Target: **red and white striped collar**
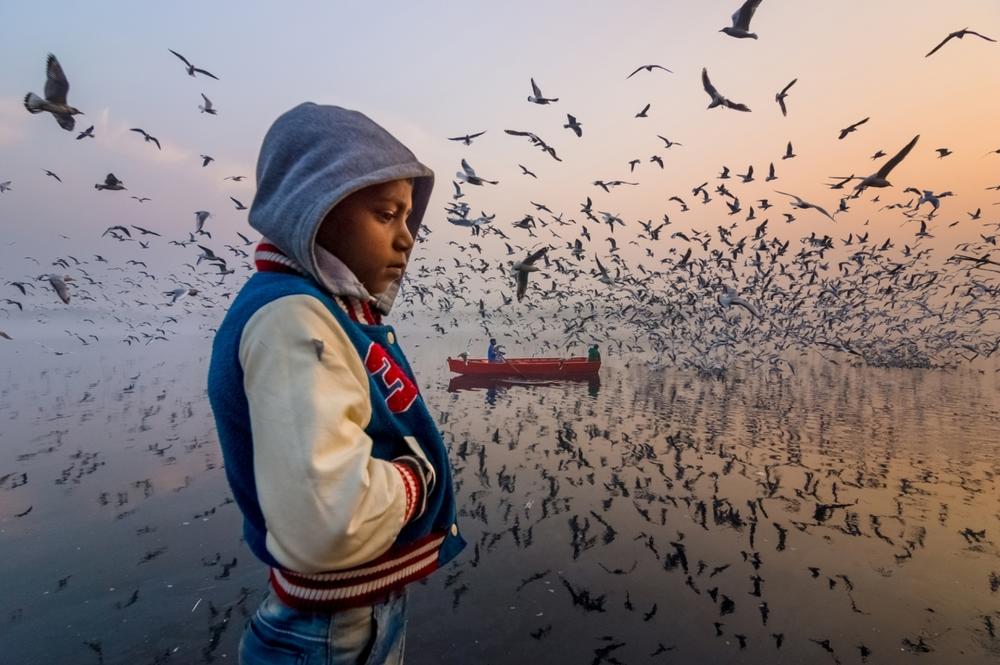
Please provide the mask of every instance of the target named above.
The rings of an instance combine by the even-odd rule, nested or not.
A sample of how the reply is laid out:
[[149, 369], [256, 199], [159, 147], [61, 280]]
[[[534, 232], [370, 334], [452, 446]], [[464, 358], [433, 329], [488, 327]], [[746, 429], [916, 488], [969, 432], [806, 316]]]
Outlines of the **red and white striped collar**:
[[[297, 262], [272, 243], [262, 240], [257, 244], [254, 257], [256, 269], [261, 272], [282, 272], [307, 276], [307, 272], [300, 267]], [[352, 321], [363, 324], [372, 325], [381, 325], [382, 314], [370, 303], [351, 296], [333, 294], [333, 298]]]

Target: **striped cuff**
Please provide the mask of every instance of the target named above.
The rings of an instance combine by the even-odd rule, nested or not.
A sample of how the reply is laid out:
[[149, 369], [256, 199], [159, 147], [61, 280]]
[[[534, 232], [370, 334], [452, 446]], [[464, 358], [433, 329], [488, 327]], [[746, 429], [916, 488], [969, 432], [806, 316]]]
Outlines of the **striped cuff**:
[[404, 484], [406, 499], [406, 507], [403, 521], [405, 525], [422, 514], [426, 505], [426, 486], [417, 462], [411, 458], [403, 457], [392, 461], [393, 465], [399, 473]]

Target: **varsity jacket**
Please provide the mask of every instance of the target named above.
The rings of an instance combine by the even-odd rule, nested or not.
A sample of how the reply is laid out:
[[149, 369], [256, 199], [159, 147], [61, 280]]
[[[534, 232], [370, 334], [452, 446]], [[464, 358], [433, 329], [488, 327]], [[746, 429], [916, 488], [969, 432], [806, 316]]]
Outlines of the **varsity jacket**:
[[243, 536], [252, 552], [270, 567], [270, 586], [281, 599], [296, 607], [325, 610], [368, 604], [413, 581], [426, 576], [458, 554], [465, 544], [457, 526], [455, 500], [447, 451], [391, 326], [382, 324], [399, 288], [398, 280], [384, 294], [369, 294], [342, 262], [315, 242], [316, 231], [330, 210], [346, 196], [362, 187], [401, 178], [414, 178], [410, 231], [416, 236], [433, 182], [433, 174], [391, 135], [362, 114], [337, 107], [303, 104], [279, 117], [265, 138], [257, 168], [258, 189], [250, 214], [250, 225], [265, 234], [255, 253], [256, 273], [243, 285], [215, 334], [208, 377], [208, 390], [229, 483], [244, 518]]

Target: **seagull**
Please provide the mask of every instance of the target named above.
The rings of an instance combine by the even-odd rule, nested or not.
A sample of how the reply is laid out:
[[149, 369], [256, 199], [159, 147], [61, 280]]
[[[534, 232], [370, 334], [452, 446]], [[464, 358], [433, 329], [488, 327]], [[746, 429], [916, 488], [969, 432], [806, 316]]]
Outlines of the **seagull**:
[[53, 274], [39, 276], [39, 279], [47, 279], [52, 288], [62, 301], [66, 304], [68, 304], [70, 300], [70, 294], [66, 281], [73, 281], [73, 278], [68, 276], [61, 277]]
[[113, 173], [108, 173], [103, 184], [95, 184], [95, 189], [100, 190], [125, 190], [123, 182], [116, 178]]
[[953, 154], [951, 150], [947, 148], [939, 148], [934, 150], [938, 153], [938, 158], [940, 159]]
[[664, 149], [670, 149], [673, 145], [683, 146], [683, 144], [671, 140], [661, 135], [657, 135], [657, 137], [664, 141], [665, 144]]
[[9, 181], [0, 182], [0, 193], [10, 190], [12, 190], [11, 183], [13, 181], [7, 180]]
[[640, 71], [644, 70], [651, 73], [654, 69], [660, 69], [669, 73], [673, 73], [672, 71], [662, 66], [655, 64], [648, 65], [644, 65], [638, 67], [627, 76], [626, 79], [630, 78]]
[[207, 219], [211, 216], [210, 212], [203, 210], [199, 210], [194, 213], [196, 218], [196, 232], [202, 232], [203, 226]]
[[558, 98], [548, 98], [544, 97], [541, 91], [532, 78], [531, 79], [531, 83], [533, 94], [527, 98], [527, 101], [537, 104], [543, 105], [558, 101]]
[[520, 164], [517, 165], [521, 168], [523, 175], [527, 175], [537, 179], [537, 175], [528, 169], [524, 166]]
[[572, 114], [567, 114], [568, 123], [563, 125], [564, 128], [571, 129], [578, 137], [582, 137], [582, 125]]
[[35, 114], [45, 111], [50, 112], [64, 130], [70, 131], [74, 129], [75, 122], [74, 115], [84, 113], [67, 103], [67, 96], [69, 89], [69, 83], [56, 57], [50, 53], [47, 60], [47, 78], [44, 89], [44, 99], [33, 92], [27, 93], [24, 99], [24, 106], [30, 113]]
[[480, 132], [472, 134], [467, 134], [463, 136], [455, 137], [449, 137], [448, 140], [455, 141], [460, 141], [467, 146], [471, 145], [472, 141], [476, 138], [485, 134], [485, 130]]
[[529, 272], [539, 271], [539, 268], [533, 264], [548, 251], [549, 247], [544, 247], [530, 254], [524, 259], [513, 264], [513, 270], [516, 275], [517, 290], [516, 293], [518, 302], [524, 297], [526, 291]]
[[919, 133], [894, 156], [885, 163], [876, 173], [863, 178], [859, 184], [855, 187], [856, 192], [854, 196], [858, 196], [867, 187], [888, 187], [892, 184], [886, 179], [891, 171], [904, 159], [917, 142], [919, 138]]
[[796, 195], [785, 192], [774, 190], [775, 192], [795, 199], [792, 203], [793, 207], [804, 209], [808, 209], [810, 208], [815, 209], [827, 217], [832, 221], [836, 221], [833, 216], [820, 206], [808, 202]]
[[944, 46], [947, 42], [953, 38], [962, 38], [968, 34], [974, 35], [990, 42], [996, 42], [996, 40], [983, 35], [974, 31], [969, 30], [966, 28], [952, 33], [951, 33], [928, 53], [924, 57], [928, 57]]
[[93, 129], [94, 131], [94, 125], [91, 125], [85, 130], [79, 133], [76, 137], [77, 140], [81, 140], [81, 139], [89, 137], [90, 138], [94, 138]]
[[914, 210], [918, 210], [923, 203], [930, 203], [936, 212], [940, 205], [940, 198], [954, 195], [952, 191], [947, 191], [935, 194], [932, 190], [921, 190], [914, 187], [908, 187], [903, 191], [907, 193], [915, 193], [919, 198]]
[[857, 127], [861, 125], [866, 123], [871, 117], [867, 117], [845, 128], [840, 130], [840, 135], [839, 133], [838, 139], [842, 140], [850, 133], [856, 131]]
[[456, 177], [460, 180], [469, 184], [481, 186], [485, 183], [498, 184], [498, 181], [490, 180], [477, 176], [474, 170], [463, 157], [461, 164], [463, 171], [456, 173]]
[[738, 306], [743, 308], [753, 316], [758, 319], [762, 318], [756, 307], [743, 298], [739, 296], [734, 288], [727, 285], [722, 285], [723, 292], [717, 296], [717, 300], [720, 305], [724, 307]]
[[146, 201], [152, 200], [148, 197], [140, 197], [132, 196], [130, 197], [136, 200], [140, 203], [140, 204]]
[[783, 116], [787, 116], [787, 109], [784, 101], [789, 89], [797, 82], [797, 77], [789, 83], [778, 93], [776, 93], [775, 98], [781, 109]]
[[732, 26], [719, 30], [732, 37], [739, 38], [749, 38], [756, 39], [759, 37], [754, 33], [749, 31], [749, 24], [756, 10], [761, 3], [761, 0], [747, 0], [732, 16]]
[[210, 99], [202, 93], [201, 94], [205, 104], [197, 106], [202, 113], [207, 113], [212, 115], [216, 115], [218, 111], [214, 108]]
[[240, 176], [227, 176], [222, 179], [227, 180], [232, 180], [235, 182], [239, 182], [246, 178], [246, 176], [238, 175]]
[[52, 170], [43, 169], [44, 173], [48, 176], [50, 176], [57, 180], [57, 181], [62, 182], [58, 175], [51, 171]]
[[791, 141], [788, 141], [785, 153], [782, 157], [782, 159], [788, 159], [796, 157], [793, 151], [793, 147]]
[[182, 55], [171, 49], [167, 49], [173, 54], [182, 61], [183, 61], [187, 68], [188, 75], [194, 77], [198, 72], [214, 79], [219, 80], [217, 76], [205, 70], [195, 67]]
[[516, 130], [505, 129], [504, 132], [510, 135], [528, 137], [532, 144], [537, 146], [545, 152], [549, 153], [556, 161], [563, 161], [557, 155], [555, 149], [549, 146], [539, 137], [532, 132]]
[[702, 81], [704, 89], [710, 96], [712, 100], [707, 108], [710, 109], [719, 106], [725, 106], [735, 110], [747, 112], [752, 111], [747, 106], [741, 103], [735, 103], [722, 96], [712, 84], [707, 73], [707, 68], [703, 68], [702, 75]]
[[634, 117], [639, 118], [643, 118], [648, 117], [647, 113], [650, 107], [650, 103], [647, 103], [643, 109], [637, 113]]
[[161, 237], [163, 236], [160, 233], [146, 229], [142, 227], [132, 224], [131, 227], [137, 230], [143, 235], [153, 235]]
[[230, 196], [230, 199], [234, 202], [236, 206], [235, 210], [245, 210], [247, 209], [245, 205], [240, 201], [234, 197]]
[[162, 149], [159, 142], [157, 138], [149, 134], [144, 130], [140, 128], [131, 128], [130, 131], [136, 132], [142, 134], [145, 142], [153, 142], [158, 149]]
[[201, 154], [200, 157], [203, 162], [201, 167], [205, 167], [215, 159], [209, 155]]

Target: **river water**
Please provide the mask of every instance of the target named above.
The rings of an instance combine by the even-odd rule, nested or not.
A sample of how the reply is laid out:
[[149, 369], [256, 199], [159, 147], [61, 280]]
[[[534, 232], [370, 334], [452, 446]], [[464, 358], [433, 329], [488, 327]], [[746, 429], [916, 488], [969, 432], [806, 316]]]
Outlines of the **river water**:
[[[453, 456], [462, 528], [469, 546], [453, 563], [410, 590], [407, 663], [858, 663], [996, 663], [1000, 657], [1000, 379], [992, 368], [946, 371], [869, 369], [804, 358], [792, 372], [732, 371], [719, 381], [614, 355], [605, 359], [599, 382], [464, 384], [449, 381], [443, 358], [464, 344], [433, 336], [413, 344], [402, 340]], [[240, 541], [240, 517], [227, 487], [204, 385], [211, 338], [194, 334], [132, 348], [110, 341], [75, 347], [65, 356], [24, 343], [3, 346], [0, 401], [0, 544], [4, 562], [0, 634], [3, 663], [169, 663], [234, 662], [241, 629], [266, 587], [266, 572]]]

